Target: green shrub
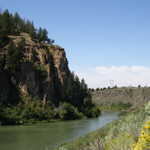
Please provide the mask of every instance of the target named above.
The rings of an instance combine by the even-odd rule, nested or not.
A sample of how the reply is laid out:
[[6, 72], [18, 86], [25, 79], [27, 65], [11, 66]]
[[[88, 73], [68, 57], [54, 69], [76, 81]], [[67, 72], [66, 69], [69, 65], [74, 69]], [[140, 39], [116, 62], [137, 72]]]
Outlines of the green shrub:
[[100, 116], [101, 112], [99, 108], [100, 107], [94, 106], [90, 107], [85, 108], [84, 113], [88, 118], [91, 118]]
[[30, 102], [26, 105], [24, 107], [21, 113], [22, 117], [23, 118], [27, 120], [32, 119], [39, 121], [45, 120], [49, 120], [54, 118], [55, 113], [52, 107], [51, 106], [47, 106], [45, 107], [38, 101], [33, 101], [31, 102]]
[[71, 120], [78, 119], [83, 117], [83, 114], [78, 111], [77, 108], [76, 108], [72, 105], [68, 103], [64, 103], [60, 106], [59, 115], [60, 119], [65, 120]]
[[13, 125], [22, 124], [23, 122], [23, 121], [19, 113], [20, 111], [20, 109], [16, 107], [12, 107], [14, 108], [9, 108], [1, 109], [0, 116], [0, 124], [5, 125]]
[[109, 110], [114, 111], [127, 110], [133, 105], [130, 103], [124, 103], [120, 102], [118, 103], [114, 103], [102, 104], [99, 106], [100, 110], [104, 110], [108, 111]]

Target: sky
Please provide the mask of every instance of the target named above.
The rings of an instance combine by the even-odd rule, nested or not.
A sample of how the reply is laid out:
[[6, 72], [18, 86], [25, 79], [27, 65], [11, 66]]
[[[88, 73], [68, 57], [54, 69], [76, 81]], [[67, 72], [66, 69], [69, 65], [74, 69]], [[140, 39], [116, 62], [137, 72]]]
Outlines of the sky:
[[46, 27], [49, 33], [49, 37], [55, 40], [57, 44], [65, 48], [69, 64], [70, 69], [80, 76], [79, 77], [85, 79], [89, 87], [93, 88], [117, 85], [120, 86], [136, 86], [140, 84], [143, 86], [150, 86], [150, 63], [149, 59], [150, 53], [150, 0], [42, 0], [44, 1], [36, 0], [0, 0], [0, 10], [8, 9], [13, 13], [17, 11], [22, 17], [33, 21], [36, 27]]

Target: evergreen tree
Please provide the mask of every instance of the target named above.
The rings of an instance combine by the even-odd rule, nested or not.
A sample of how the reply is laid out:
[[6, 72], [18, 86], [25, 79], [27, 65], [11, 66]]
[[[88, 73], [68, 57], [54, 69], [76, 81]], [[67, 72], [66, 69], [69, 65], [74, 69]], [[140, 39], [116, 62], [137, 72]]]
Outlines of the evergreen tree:
[[33, 22], [31, 22], [28, 20], [27, 20], [25, 28], [25, 32], [30, 34], [30, 35], [33, 39], [36, 38], [36, 28], [35, 30]]
[[65, 98], [63, 98], [75, 106], [80, 107], [84, 104], [84, 102], [85, 98], [89, 96], [90, 95], [88, 89], [87, 85], [86, 85], [84, 80], [82, 78], [81, 82], [78, 77], [79, 76], [74, 75], [74, 73], [71, 73], [70, 77], [67, 79], [64, 87]]
[[38, 39], [40, 42], [44, 42], [49, 41], [47, 34], [48, 34], [47, 30], [46, 29], [42, 29], [41, 26], [38, 31], [37, 37], [38, 35]]
[[21, 30], [23, 31], [22, 27], [23, 28], [24, 21], [23, 21], [18, 13], [15, 13], [13, 19], [14, 17], [14, 23], [15, 29], [14, 29], [16, 34], [18, 34], [22, 31]]
[[23, 51], [25, 44], [24, 39], [22, 39], [18, 44], [18, 46], [17, 46], [11, 41], [8, 48], [8, 51], [6, 59], [6, 69], [8, 69], [11, 73], [15, 73], [19, 68], [22, 61], [23, 61], [23, 55], [24, 57], [23, 52]]
[[2, 13], [0, 13], [0, 44], [3, 43], [5, 38], [12, 34], [18, 35], [22, 32], [28, 33], [31, 37], [32, 39], [36, 39], [40, 42], [46, 42], [50, 44], [53, 44], [54, 42], [54, 40], [49, 39], [48, 36], [48, 31], [46, 29], [42, 29], [40, 26], [39, 30], [37, 30], [32, 22], [28, 20], [26, 21], [20, 17], [18, 13], [13, 14], [15, 15], [10, 14], [8, 10], [6, 10]]

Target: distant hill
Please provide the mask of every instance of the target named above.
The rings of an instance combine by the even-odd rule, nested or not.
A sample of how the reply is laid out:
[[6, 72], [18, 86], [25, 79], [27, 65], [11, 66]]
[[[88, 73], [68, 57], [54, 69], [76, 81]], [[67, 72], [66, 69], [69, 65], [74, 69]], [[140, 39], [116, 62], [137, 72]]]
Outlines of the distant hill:
[[150, 100], [150, 88], [148, 87], [138, 87], [140, 88], [132, 87], [127, 87], [119, 88], [115, 87], [117, 88], [114, 88], [98, 89], [91, 92], [92, 98], [92, 100], [95, 104], [100, 105], [107, 106], [121, 104], [127, 104], [132, 105], [132, 109], [134, 107], [140, 106], [144, 104]]

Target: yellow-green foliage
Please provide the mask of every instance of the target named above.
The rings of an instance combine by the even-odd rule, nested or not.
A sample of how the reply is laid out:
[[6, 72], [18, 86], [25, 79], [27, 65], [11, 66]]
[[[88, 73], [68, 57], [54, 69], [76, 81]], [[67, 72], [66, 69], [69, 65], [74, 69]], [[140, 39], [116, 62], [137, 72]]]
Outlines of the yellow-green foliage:
[[133, 150], [150, 150], [150, 121], [149, 121], [147, 122], [146, 122], [142, 130], [141, 129], [141, 133], [138, 139], [138, 142], [133, 146]]
[[130, 149], [131, 146], [134, 141], [133, 135], [129, 133], [125, 132], [121, 133], [123, 134], [119, 134], [115, 139], [115, 137], [110, 140], [106, 141], [105, 148], [105, 150], [126, 150]]

